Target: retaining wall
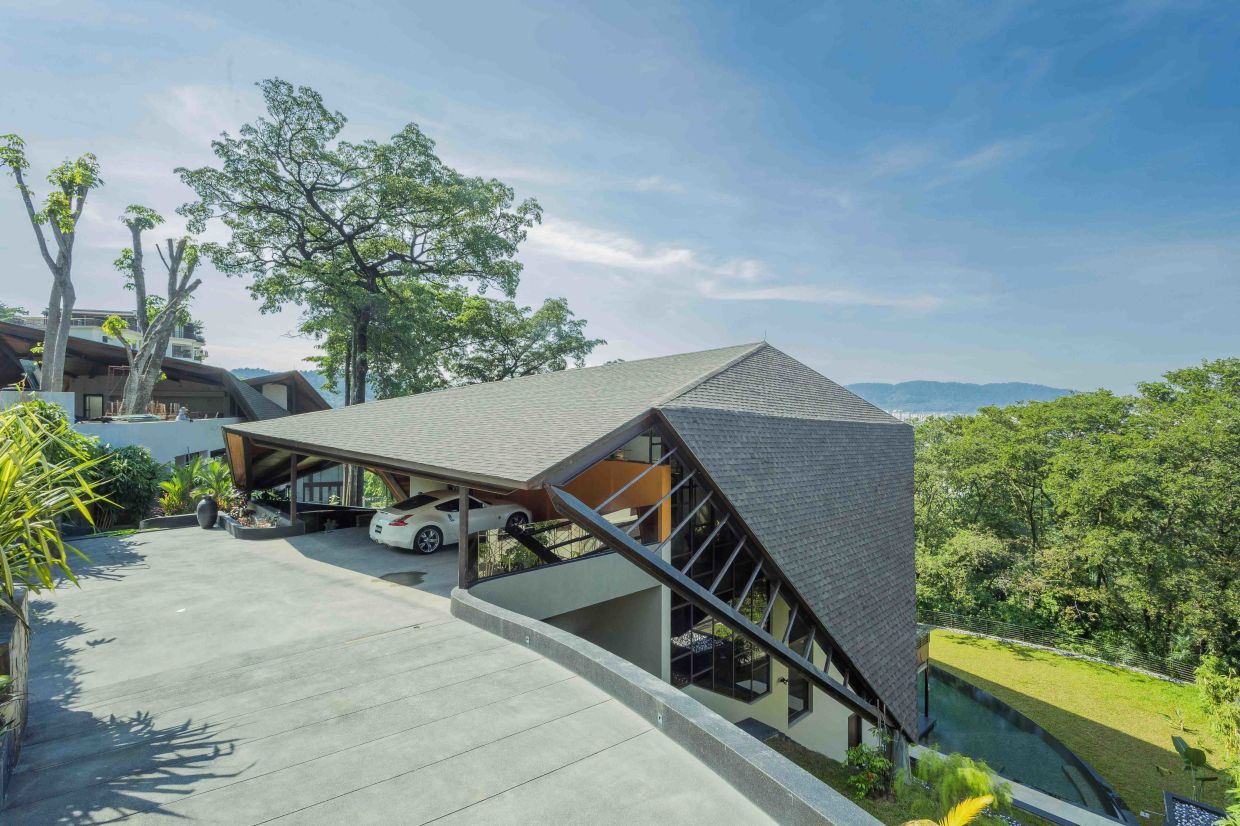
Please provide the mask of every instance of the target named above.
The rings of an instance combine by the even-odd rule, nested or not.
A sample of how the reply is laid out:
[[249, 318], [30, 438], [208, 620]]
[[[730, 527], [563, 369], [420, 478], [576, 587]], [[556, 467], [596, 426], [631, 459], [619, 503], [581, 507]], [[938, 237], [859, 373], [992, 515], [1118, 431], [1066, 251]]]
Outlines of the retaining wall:
[[880, 822], [848, 799], [684, 693], [629, 662], [566, 631], [491, 604], [457, 587], [452, 593], [452, 615], [506, 639], [523, 645], [590, 681], [661, 730], [781, 824], [815, 824], [819, 826], [880, 826]]

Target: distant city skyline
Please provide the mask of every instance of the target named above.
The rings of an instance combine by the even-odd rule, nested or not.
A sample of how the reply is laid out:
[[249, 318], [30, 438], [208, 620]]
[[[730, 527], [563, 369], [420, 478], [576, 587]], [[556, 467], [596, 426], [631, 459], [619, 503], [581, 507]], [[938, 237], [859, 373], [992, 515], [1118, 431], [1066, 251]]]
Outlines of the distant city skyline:
[[[99, 155], [105, 184], [88, 203], [74, 268], [79, 307], [124, 309], [130, 300], [111, 264], [129, 237], [117, 218], [129, 203], [147, 204], [171, 219], [190, 194], [171, 170], [213, 162], [209, 139], [261, 114], [254, 82], [273, 75], [313, 87], [350, 119], [349, 138], [385, 137], [414, 120], [434, 139], [444, 160], [465, 172], [496, 177], [543, 203], [545, 219], [522, 248], [524, 304], [562, 295], [608, 345], [594, 352], [593, 364], [766, 339], [840, 383], [914, 380], [1021, 381], [1087, 390], [1101, 386], [1124, 392], [1173, 368], [1240, 353], [1237, 206], [1240, 87], [1233, 51], [1240, 11], [1226, 4], [1140, 1], [1111, 3], [843, 4], [796, 8], [728, 8], [706, 3], [605, 5], [565, 8], [551, 4], [333, 4], [322, 11], [226, 2], [185, 12], [161, 3], [32, 5], [4, 2], [0, 47], [9, 71], [0, 120], [27, 140], [37, 190], [48, 167], [89, 150]], [[295, 336], [297, 309], [263, 317], [239, 280], [206, 269], [192, 312], [203, 322], [212, 365], [305, 368], [313, 343]], [[40, 313], [51, 281], [8, 177], [0, 186], [0, 301]]]

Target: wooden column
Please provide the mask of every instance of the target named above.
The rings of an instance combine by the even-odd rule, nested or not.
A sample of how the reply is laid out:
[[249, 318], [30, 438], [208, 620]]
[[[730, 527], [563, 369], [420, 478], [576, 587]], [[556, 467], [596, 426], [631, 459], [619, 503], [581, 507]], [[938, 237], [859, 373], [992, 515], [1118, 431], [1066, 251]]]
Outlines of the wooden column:
[[289, 510], [290, 524], [295, 524], [297, 520], [297, 493], [296, 489], [297, 481], [297, 468], [298, 458], [295, 452], [290, 456], [290, 469], [289, 500], [290, 506]]
[[463, 589], [468, 588], [477, 577], [477, 555], [478, 551], [477, 540], [470, 532], [469, 517], [469, 488], [462, 485], [459, 489], [458, 520], [459, 529], [458, 550], [458, 586]]

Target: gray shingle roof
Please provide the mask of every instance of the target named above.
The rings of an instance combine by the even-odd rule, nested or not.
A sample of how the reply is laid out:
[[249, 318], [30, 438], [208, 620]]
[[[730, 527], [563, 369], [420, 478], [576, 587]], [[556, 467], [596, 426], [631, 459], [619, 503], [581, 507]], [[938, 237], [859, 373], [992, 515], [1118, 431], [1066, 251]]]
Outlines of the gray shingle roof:
[[913, 429], [772, 347], [766, 346], [660, 407], [663, 415], [858, 670], [907, 729], [916, 730], [916, 629], [913, 506]]
[[524, 487], [552, 468], [645, 415], [659, 403], [684, 391], [762, 345], [753, 344], [544, 374], [420, 394], [229, 427], [231, 431], [293, 443], [345, 450], [399, 468], [441, 469], [451, 478], [483, 480], [510, 487]]
[[658, 408], [802, 597], [906, 729], [916, 728], [916, 659], [912, 495], [913, 429], [771, 346], [756, 344], [553, 373], [422, 394], [229, 427], [231, 431], [291, 444], [330, 447], [397, 467], [441, 468], [449, 478], [492, 480], [521, 488]]
[[262, 421], [285, 417], [289, 415], [288, 411], [275, 402], [265, 396], [253, 386], [239, 379], [226, 370], [220, 369], [221, 378], [224, 384], [229, 387], [244, 407], [248, 407], [251, 420]]

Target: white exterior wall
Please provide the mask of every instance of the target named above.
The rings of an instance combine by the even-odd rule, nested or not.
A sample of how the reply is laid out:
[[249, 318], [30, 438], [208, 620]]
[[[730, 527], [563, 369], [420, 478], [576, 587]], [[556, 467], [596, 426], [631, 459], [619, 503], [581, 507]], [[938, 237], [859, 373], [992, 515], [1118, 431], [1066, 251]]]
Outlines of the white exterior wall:
[[262, 395], [274, 402], [286, 410], [288, 409], [288, 387], [282, 384], [274, 383], [269, 383], [261, 386]]
[[221, 450], [225, 447], [221, 426], [242, 422], [238, 417], [223, 417], [200, 420], [120, 423], [81, 422], [74, 428], [86, 435], [98, 437], [100, 441], [115, 448], [131, 445], [140, 445], [149, 449], [157, 462], [168, 463], [179, 457]]
[[[789, 725], [787, 719], [788, 685], [780, 680], [787, 679], [789, 668], [772, 659], [771, 666], [771, 690], [750, 704], [691, 684], [683, 691], [734, 724], [750, 717], [772, 727], [804, 746], [840, 762], [845, 761], [848, 744], [848, 720], [852, 712], [825, 692], [811, 684], [811, 710]], [[771, 619], [773, 636], [780, 639], [786, 626], [789, 608], [783, 600], [777, 600]], [[826, 662], [825, 652], [816, 642], [813, 649], [813, 662], [821, 668]], [[863, 723], [862, 738], [865, 743], [876, 746], [880, 743], [870, 731], [870, 725]], [[828, 672], [830, 676], [842, 682], [842, 676], [833, 666]]]

